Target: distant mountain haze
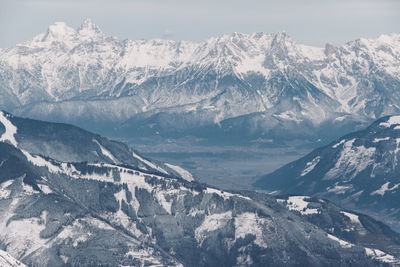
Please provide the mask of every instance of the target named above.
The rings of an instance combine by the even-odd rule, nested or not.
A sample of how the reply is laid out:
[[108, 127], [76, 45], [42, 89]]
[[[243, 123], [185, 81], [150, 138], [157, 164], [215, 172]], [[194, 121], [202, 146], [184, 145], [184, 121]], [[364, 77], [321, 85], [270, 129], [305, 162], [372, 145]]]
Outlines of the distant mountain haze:
[[[220, 140], [233, 143], [256, 140], [261, 137], [277, 144], [297, 143], [314, 143], [319, 139], [325, 142], [364, 125], [379, 117], [400, 112], [400, 34], [382, 35], [375, 39], [358, 39], [337, 47], [327, 44], [325, 49], [298, 44], [283, 32], [275, 34], [260, 33], [223, 35], [200, 42], [161, 40], [121, 40], [106, 36], [90, 19], [86, 21], [76, 30], [61, 22], [51, 25], [46, 32], [13, 47], [0, 50], [0, 106], [14, 114], [61, 122], [69, 122], [110, 135], [130, 138], [147, 136], [178, 137], [192, 135], [202, 138]], [[337, 131], [330, 131], [333, 126]]]

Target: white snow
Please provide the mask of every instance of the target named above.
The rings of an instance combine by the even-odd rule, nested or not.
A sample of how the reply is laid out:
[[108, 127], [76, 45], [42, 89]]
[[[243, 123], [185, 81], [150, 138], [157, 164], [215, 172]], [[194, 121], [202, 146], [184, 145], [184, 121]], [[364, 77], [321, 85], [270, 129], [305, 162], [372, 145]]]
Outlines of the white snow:
[[223, 213], [217, 213], [206, 216], [203, 222], [199, 227], [195, 229], [195, 237], [197, 241], [201, 244], [204, 239], [206, 231], [207, 232], [209, 232], [217, 230], [225, 226], [232, 218], [232, 214], [231, 210]]
[[14, 258], [8, 253], [6, 251], [0, 250], [0, 266], [3, 267], [25, 267], [27, 266]]
[[335, 118], [335, 122], [336, 121], [340, 122], [344, 120], [349, 116], [346, 115], [344, 116], [342, 116]]
[[273, 114], [273, 117], [280, 118], [278, 119], [284, 120], [288, 120], [296, 122], [301, 122], [302, 120], [297, 118], [296, 114], [294, 112], [290, 111], [285, 111], [285, 112], [278, 114]]
[[[37, 218], [28, 218], [20, 220], [12, 220], [6, 227], [4, 224], [2, 231], [0, 235], [4, 243], [8, 244], [7, 250], [12, 251], [16, 258], [20, 258], [24, 255], [27, 255], [36, 250], [41, 248], [45, 248], [49, 246], [47, 243], [48, 239], [43, 239], [39, 236], [41, 231], [45, 229], [45, 225], [41, 223], [41, 219]], [[25, 242], [21, 242], [22, 239]]]
[[380, 126], [389, 128], [387, 127], [389, 127], [393, 125], [399, 125], [400, 123], [400, 116], [391, 116], [391, 118], [390, 116], [386, 122], [382, 122], [378, 125]]
[[48, 185], [42, 184], [37, 184], [40, 189], [44, 194], [48, 194], [53, 193], [53, 192]]
[[379, 249], [365, 248], [365, 251], [366, 255], [370, 257], [379, 261], [385, 262], [387, 263], [398, 264], [400, 263], [399, 259], [396, 259], [395, 257], [380, 250]]
[[117, 163], [118, 162], [116, 158], [115, 158], [111, 152], [106, 149], [95, 139], [93, 139], [93, 143], [94, 142], [98, 145], [100, 149], [102, 154], [110, 159], [115, 163]]
[[310, 59], [311, 60], [316, 60], [316, 61], [325, 59], [326, 57], [326, 56], [324, 52], [324, 48], [322, 48], [310, 46], [300, 44], [296, 46], [301, 52], [302, 55]]
[[14, 145], [16, 148], [18, 144], [15, 138], [15, 134], [17, 133], [17, 129], [10, 121], [7, 117], [8, 117], [8, 114], [3, 113], [5, 112], [0, 111], [0, 121], [3, 125], [5, 129], [5, 131], [0, 138], [0, 141], [5, 142], [3, 141], [8, 141], [13, 145]]
[[358, 215], [351, 213], [343, 211], [341, 211], [341, 213], [348, 217], [351, 221], [352, 222], [358, 224], [362, 225], [361, 224], [361, 223], [359, 219]]
[[[359, 115], [364, 117], [373, 116], [365, 114], [365, 103], [376, 97], [374, 92], [359, 95], [357, 88], [363, 73], [369, 70], [371, 61], [378, 70], [398, 76], [399, 66], [398, 37], [380, 37], [376, 39], [363, 40], [361, 47], [356, 41], [346, 44], [336, 50], [341, 60], [335, 59], [334, 55], [326, 56], [323, 48], [313, 47], [295, 43], [286, 36], [284, 42], [286, 48], [284, 54], [277, 54], [271, 43], [279, 35], [271, 34], [235, 34], [216, 37], [200, 42], [180, 42], [168, 40], [120, 40], [111, 37], [106, 38], [92, 22], [86, 21], [81, 29], [76, 31], [63, 23], [57, 23], [49, 27], [48, 33], [38, 35], [33, 40], [19, 44], [9, 49], [0, 50], [0, 60], [4, 66], [4, 77], [11, 77], [5, 83], [5, 91], [10, 91], [16, 102], [25, 105], [36, 104], [39, 99], [45, 99], [49, 96], [59, 103], [39, 103], [44, 113], [59, 109], [69, 118], [87, 113], [91, 106], [89, 117], [107, 116], [115, 120], [124, 121], [136, 113], [164, 108], [179, 108], [185, 109], [198, 103], [198, 107], [205, 105], [215, 107], [216, 114], [209, 116], [212, 120], [220, 121], [237, 116], [272, 110], [284, 101], [277, 101], [277, 91], [272, 88], [256, 88], [253, 83], [254, 94], [245, 94], [239, 90], [229, 89], [228, 93], [221, 95], [219, 102], [230, 104], [209, 103], [211, 99], [221, 92], [217, 86], [213, 92], [206, 90], [189, 90], [183, 94], [179, 87], [175, 90], [159, 87], [156, 92], [145, 92], [141, 87], [134, 96], [116, 100], [122, 94], [126, 83], [140, 84], [159, 75], [169, 75], [182, 70], [190, 70], [188, 76], [181, 83], [186, 83], [205, 71], [212, 70], [224, 75], [231, 71], [240, 78], [254, 72], [266, 78], [266, 83], [277, 66], [282, 69], [289, 68], [305, 62], [309, 64], [309, 68], [299, 68], [302, 76], [318, 90], [332, 98], [332, 102], [321, 101], [317, 104], [313, 97], [299, 99], [301, 111], [291, 108], [297, 117], [285, 112], [276, 115], [298, 121], [306, 118], [316, 122], [329, 118], [333, 120], [337, 113], [342, 115], [336, 121], [345, 116]], [[104, 100], [79, 102], [72, 101], [64, 102], [68, 99], [79, 99], [87, 93], [97, 96], [111, 97], [107, 105], [103, 105]], [[266, 54], [273, 59], [271, 65], [266, 60]], [[355, 72], [351, 69], [355, 63], [360, 70]], [[360, 57], [356, 51], [367, 54], [365, 58]], [[310, 116], [310, 114], [318, 114], [322, 110], [323, 116]], [[321, 64], [321, 60], [329, 59], [326, 63]], [[36, 72], [40, 75], [29, 75]]]
[[115, 197], [118, 202], [119, 202], [120, 208], [121, 210], [122, 201], [125, 201], [126, 203], [128, 202], [126, 198], [126, 193], [124, 189], [122, 189], [122, 190], [114, 194]]
[[159, 171], [165, 174], [169, 174], [165, 170], [149, 161], [143, 158], [134, 152], [133, 153], [133, 157], [137, 158], [139, 160], [144, 163], [151, 168]]
[[345, 142], [342, 148], [341, 153], [338, 160], [336, 161], [335, 166], [326, 173], [324, 179], [329, 179], [347, 176], [351, 180], [358, 174], [374, 162], [374, 158], [373, 158], [376, 148], [372, 147], [367, 148], [363, 146], [354, 146], [353, 144], [356, 139], [352, 139]]
[[354, 245], [348, 242], [338, 238], [330, 234], [327, 234], [328, 238], [335, 241], [339, 243], [342, 248], [350, 248], [354, 246]]
[[248, 197], [237, 194], [233, 194], [228, 192], [223, 191], [213, 188], [207, 187], [205, 191], [205, 193], [212, 194], [216, 194], [220, 196], [226, 200], [227, 199], [231, 197], [238, 197], [249, 200], [251, 199]]
[[22, 153], [26, 156], [27, 160], [33, 164], [34, 165], [40, 167], [46, 167], [50, 172], [55, 173], [61, 173], [62, 171], [61, 169], [49, 161], [46, 160], [40, 156], [36, 155], [32, 155], [27, 151], [21, 149]]
[[334, 145], [333, 144], [332, 148], [336, 148], [345, 142], [347, 140], [342, 139], [344, 140], [342, 140]]
[[240, 238], [244, 238], [248, 234], [257, 236], [254, 243], [261, 247], [267, 248], [268, 246], [263, 237], [263, 233], [262, 229], [272, 223], [268, 219], [259, 217], [254, 213], [247, 212], [238, 215], [234, 218], [235, 230], [235, 240]]
[[191, 182], [195, 180], [194, 179], [191, 173], [188, 171], [179, 166], [174, 165], [167, 163], [165, 163], [166, 166], [174, 170], [175, 171], [184, 179]]
[[393, 185], [390, 189], [389, 186], [390, 182], [387, 182], [384, 184], [378, 189], [370, 193], [372, 194], [369, 195], [373, 195], [377, 194], [383, 196], [387, 191], [391, 191], [396, 189], [398, 188], [400, 184], [397, 184]]
[[319, 213], [318, 209], [314, 208], [307, 208], [309, 202], [305, 201], [305, 199], [309, 199], [309, 197], [305, 196], [290, 196], [286, 201], [286, 206], [289, 210], [293, 210], [298, 211], [303, 215], [319, 214], [317, 213]]
[[320, 157], [318, 156], [311, 161], [306, 163], [305, 169], [302, 171], [301, 176], [305, 176], [306, 175], [313, 170], [318, 163], [319, 163], [320, 159]]
[[10, 194], [11, 194], [11, 190], [8, 190], [7, 187], [11, 185], [13, 182], [13, 180], [9, 180], [4, 182], [0, 185], [0, 199], [5, 199], [9, 198]]
[[172, 214], [172, 200], [167, 201], [165, 196], [166, 194], [167, 193], [162, 190], [160, 190], [156, 192], [156, 197], [158, 202], [168, 214]]
[[382, 138], [375, 138], [373, 141], [373, 143], [378, 143], [378, 142], [390, 140], [390, 137], [386, 137]]
[[339, 194], [345, 194], [347, 191], [352, 189], [353, 188], [352, 185], [336, 185], [332, 187], [329, 187], [327, 190], [327, 191], [332, 193]]

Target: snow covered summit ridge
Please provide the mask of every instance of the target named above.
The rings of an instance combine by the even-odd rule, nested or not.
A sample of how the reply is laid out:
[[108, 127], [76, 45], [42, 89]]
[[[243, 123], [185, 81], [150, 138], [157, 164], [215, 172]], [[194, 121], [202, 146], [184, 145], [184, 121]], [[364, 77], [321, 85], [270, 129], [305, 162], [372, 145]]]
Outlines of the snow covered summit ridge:
[[[197, 125], [215, 124], [220, 125], [222, 121], [246, 115], [259, 114], [252, 125], [257, 125], [264, 133], [274, 128], [309, 122], [317, 127], [325, 123], [365, 122], [389, 114], [400, 113], [400, 34], [383, 35], [374, 39], [358, 39], [337, 47], [331, 45], [321, 48], [298, 44], [285, 33], [270, 34], [264, 33], [243, 34], [237, 33], [215, 37], [199, 42], [163, 40], [121, 40], [106, 36], [91, 20], [86, 20], [76, 31], [62, 22], [50, 26], [47, 32], [39, 35], [31, 40], [6, 49], [0, 49], [0, 105], [14, 114], [46, 119], [54, 119], [77, 124], [89, 120], [99, 124], [113, 122], [116, 127], [142, 113], [144, 120], [158, 113], [178, 115], [183, 118], [179, 123], [193, 122]], [[176, 125], [183, 130], [191, 125]]]

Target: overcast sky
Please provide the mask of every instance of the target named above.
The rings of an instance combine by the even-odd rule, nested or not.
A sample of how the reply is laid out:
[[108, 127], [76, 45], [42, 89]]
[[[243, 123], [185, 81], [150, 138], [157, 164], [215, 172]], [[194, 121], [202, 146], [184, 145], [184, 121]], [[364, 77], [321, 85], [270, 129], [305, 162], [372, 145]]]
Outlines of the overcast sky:
[[240, 0], [120, 0], [0, 0], [0, 47], [7, 47], [32, 38], [36, 35], [47, 30], [48, 25], [58, 21], [63, 21], [76, 29], [85, 18], [90, 18], [108, 35], [116, 36], [121, 39], [140, 39], [163, 38], [179, 40], [203, 40], [210, 37], [226, 33], [239, 32], [249, 33], [261, 31], [271, 33], [285, 31], [298, 42], [311, 45], [322, 46], [328, 42], [338, 45], [360, 37], [375, 37], [385, 33], [400, 33], [400, 0]]

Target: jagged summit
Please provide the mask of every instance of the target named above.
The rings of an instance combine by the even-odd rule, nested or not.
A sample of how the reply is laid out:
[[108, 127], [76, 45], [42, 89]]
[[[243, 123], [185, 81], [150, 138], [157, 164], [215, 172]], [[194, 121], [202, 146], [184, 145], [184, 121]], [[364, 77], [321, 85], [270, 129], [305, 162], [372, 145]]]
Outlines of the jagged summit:
[[[192, 128], [191, 121], [197, 126], [211, 127], [212, 136], [225, 133], [236, 128], [241, 132], [245, 129], [250, 129], [243, 135], [255, 140], [259, 138], [274, 139], [282, 134], [291, 133], [289, 138], [300, 138], [312, 142], [321, 138], [327, 141], [348, 131], [340, 131], [337, 136], [329, 136], [320, 126], [328, 124], [337, 128], [369, 122], [385, 115], [400, 112], [400, 39], [397, 34], [383, 35], [379, 38], [358, 40], [336, 47], [329, 45], [323, 48], [309, 46], [297, 43], [284, 32], [275, 34], [259, 33], [250, 34], [236, 33], [214, 37], [200, 42], [161, 40], [119, 40], [115, 38], [107, 38], [91, 20], [87, 20], [76, 31], [62, 23], [53, 24], [47, 33], [9, 49], [0, 49], [0, 101], [6, 109], [18, 115], [29, 115], [37, 118], [64, 121], [86, 126], [88, 120], [98, 125], [114, 124], [112, 128], [120, 129], [122, 123], [136, 120], [139, 114], [142, 121], [128, 127], [128, 131], [145, 127], [139, 131], [158, 135], [169, 134], [171, 129], [179, 129], [184, 134]], [[158, 122], [160, 112], [167, 117]], [[243, 116], [251, 117], [251, 123], [247, 123]], [[153, 123], [159, 124], [160, 128], [150, 127]]]
[[85, 36], [89, 37], [100, 36], [104, 36], [103, 32], [101, 30], [92, 20], [88, 18], [87, 20], [86, 18], [79, 28], [78, 31], [79, 34]]
[[75, 35], [77, 33], [76, 32], [73, 28], [69, 27], [66, 23], [62, 22], [57, 22], [52, 25], [50, 25], [46, 33], [43, 38], [43, 41], [46, 41], [50, 39], [56, 39], [69, 38]]

